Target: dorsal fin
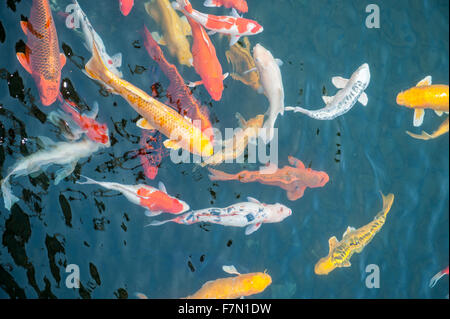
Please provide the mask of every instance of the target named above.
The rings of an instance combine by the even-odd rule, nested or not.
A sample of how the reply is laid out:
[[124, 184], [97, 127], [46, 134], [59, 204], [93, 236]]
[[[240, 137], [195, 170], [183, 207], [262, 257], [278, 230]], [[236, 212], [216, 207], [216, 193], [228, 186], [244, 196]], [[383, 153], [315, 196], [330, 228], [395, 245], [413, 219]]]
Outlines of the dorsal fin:
[[329, 251], [331, 252], [337, 245], [339, 243], [336, 237], [334, 236], [330, 238], [329, 241]]
[[432, 84], [432, 78], [429, 74], [429, 76], [426, 76], [425, 78], [418, 82], [416, 86], [419, 87], [424, 86], [428, 86]]

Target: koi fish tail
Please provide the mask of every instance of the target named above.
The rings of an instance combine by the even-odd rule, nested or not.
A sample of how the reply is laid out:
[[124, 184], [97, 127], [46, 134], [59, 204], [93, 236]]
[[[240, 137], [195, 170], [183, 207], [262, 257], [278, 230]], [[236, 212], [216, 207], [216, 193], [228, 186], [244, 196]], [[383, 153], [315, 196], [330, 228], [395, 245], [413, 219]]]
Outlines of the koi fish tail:
[[439, 272], [431, 278], [429, 285], [430, 288], [434, 287], [439, 280], [445, 275], [447, 274], [446, 272], [442, 271]]
[[236, 175], [226, 173], [212, 168], [208, 168], [209, 172], [211, 173], [209, 176], [210, 180], [213, 181], [219, 180], [221, 181], [232, 180], [236, 179]]
[[82, 175], [79, 176], [82, 177], [86, 179], [86, 181], [76, 181], [77, 184], [83, 184], [81, 185], [88, 184], [96, 184], [100, 185], [100, 183], [99, 182], [92, 179], [86, 176]]
[[386, 218], [386, 217], [392, 206], [394, 199], [394, 194], [391, 193], [385, 196], [380, 191], [382, 198], [383, 202], [383, 206], [381, 211], [377, 214], [376, 218], [382, 217]]
[[11, 186], [9, 182], [9, 176], [8, 176], [3, 180], [1, 182], [1, 189], [3, 194], [5, 207], [8, 210], [10, 210], [11, 206], [15, 203], [19, 201], [19, 198], [12, 194]]
[[100, 75], [108, 71], [108, 69], [101, 58], [99, 54], [98, 49], [95, 43], [95, 41], [93, 41], [92, 57], [91, 58], [87, 63], [85, 66], [85, 70], [88, 75], [92, 78], [96, 80], [100, 80], [101, 82], [101, 78]]
[[171, 219], [163, 221], [153, 221], [145, 226], [145, 227], [152, 226], [159, 226], [169, 222], [177, 222], [177, 218], [173, 218], [175, 219]]
[[425, 140], [436, 138], [431, 135], [427, 133], [424, 131], [419, 135], [420, 134], [415, 134], [408, 131], [406, 131], [407, 134], [416, 139]]

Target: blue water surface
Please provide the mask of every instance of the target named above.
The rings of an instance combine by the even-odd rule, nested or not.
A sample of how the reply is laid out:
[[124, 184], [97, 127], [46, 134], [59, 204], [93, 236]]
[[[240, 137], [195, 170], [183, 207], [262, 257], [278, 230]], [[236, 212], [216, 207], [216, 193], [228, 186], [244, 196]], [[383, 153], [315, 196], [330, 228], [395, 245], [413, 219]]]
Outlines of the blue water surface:
[[[23, 199], [9, 212], [0, 204], [0, 297], [115, 298], [135, 298], [134, 292], [141, 292], [152, 298], [179, 298], [194, 293], [207, 281], [228, 276], [221, 269], [222, 265], [234, 265], [242, 273], [268, 270], [273, 282], [264, 292], [249, 298], [446, 298], [449, 288], [447, 276], [433, 288], [428, 288], [429, 278], [449, 264], [449, 134], [430, 141], [413, 140], [404, 131], [434, 131], [444, 119], [427, 110], [422, 128], [412, 128], [413, 111], [397, 105], [395, 99], [398, 92], [413, 86], [426, 75], [432, 75], [434, 84], [449, 84], [449, 2], [445, 0], [402, 0], [398, 1], [320, 0], [248, 1], [249, 12], [246, 16], [264, 25], [264, 32], [249, 38], [252, 46], [259, 42], [283, 62], [282, 71], [286, 105], [298, 105], [313, 109], [323, 106], [322, 95], [334, 95], [336, 91], [331, 82], [333, 76], [349, 77], [362, 63], [369, 63], [372, 81], [366, 91], [370, 101], [366, 107], [358, 104], [348, 113], [331, 121], [318, 121], [297, 113], [287, 112], [275, 122], [279, 130], [279, 166], [288, 165], [288, 155], [295, 156], [313, 169], [327, 172], [331, 179], [324, 188], [306, 189], [304, 197], [289, 202], [283, 189], [256, 183], [211, 182], [205, 168], [193, 171], [194, 164], [175, 164], [165, 157], [155, 181], [144, 178], [138, 157], [126, 156], [127, 152], [139, 149], [140, 129], [135, 126], [136, 113], [119, 95], [101, 95], [100, 87], [78, 69], [91, 57], [79, 35], [65, 26], [63, 11], [71, 0], [51, 1], [61, 50], [70, 46], [73, 55], [62, 70], [62, 78], [71, 83], [80, 97], [91, 107], [96, 100], [100, 106], [98, 121], [108, 124], [113, 146], [81, 160], [74, 173], [55, 187], [53, 181], [56, 165], [37, 178], [23, 177], [12, 178], [12, 190]], [[38, 150], [34, 137], [44, 135], [56, 141], [64, 140], [45, 115], [58, 108], [56, 103], [48, 108], [41, 105], [35, 83], [15, 58], [16, 49], [26, 38], [19, 25], [21, 15], [29, 16], [32, 1], [0, 1], [0, 20], [6, 37], [0, 42], [0, 172], [2, 179], [19, 157]], [[144, 183], [154, 186], [163, 181], [169, 193], [180, 196], [194, 209], [229, 206], [250, 196], [270, 204], [278, 202], [291, 208], [294, 214], [279, 224], [265, 224], [255, 233], [246, 237], [243, 229], [210, 224], [180, 225], [171, 223], [158, 227], [143, 227], [152, 220], [144, 215], [144, 209], [129, 202], [122, 196], [93, 185], [76, 185], [79, 173], [95, 179], [129, 184]], [[144, 1], [137, 0], [129, 16], [125, 17], [119, 12], [118, 1], [78, 1], [111, 54], [122, 52], [124, 78], [149, 93], [154, 82], [167, 86], [169, 82], [146, 52], [140, 32], [144, 24], [152, 31], [159, 29], [144, 10]], [[360, 227], [370, 222], [382, 206], [380, 191], [395, 194], [394, 204], [382, 229], [362, 252], [353, 256], [351, 268], [338, 268], [326, 276], [314, 275], [314, 264], [328, 253], [328, 239], [333, 236], [340, 239], [347, 226]], [[203, 86], [193, 90], [197, 99], [209, 107], [214, 128], [237, 127], [236, 111], [247, 119], [266, 112], [269, 103], [265, 96], [229, 76], [221, 101], [212, 101]], [[211, 37], [225, 73], [233, 71], [225, 56], [229, 40], [216, 34]], [[76, 263], [80, 268], [82, 288], [67, 289], [65, 266]], [[366, 28], [366, 5], [376, 3], [380, 9], [380, 28]], [[366, 288], [366, 267], [374, 263], [380, 268], [380, 288]], [[200, 80], [194, 69], [181, 66], [163, 48], [168, 60], [176, 65], [187, 82]], [[259, 168], [256, 164], [224, 164], [218, 168], [228, 172]], [[224, 15], [228, 10], [204, 8], [201, 0], [192, 0], [193, 6], [202, 11]]]

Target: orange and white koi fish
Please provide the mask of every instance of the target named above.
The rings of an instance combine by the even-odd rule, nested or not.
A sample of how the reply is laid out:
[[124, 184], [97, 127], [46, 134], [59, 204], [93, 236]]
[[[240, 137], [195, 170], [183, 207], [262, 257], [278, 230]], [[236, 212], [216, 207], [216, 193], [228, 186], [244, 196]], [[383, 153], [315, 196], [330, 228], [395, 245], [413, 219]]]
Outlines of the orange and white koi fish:
[[232, 16], [219, 16], [202, 13], [194, 9], [188, 0], [176, 0], [176, 2], [172, 2], [172, 6], [177, 10], [181, 11], [188, 17], [192, 18], [207, 29], [218, 33], [231, 35], [230, 46], [231, 46], [237, 42], [241, 36], [245, 36], [254, 35], [262, 32], [263, 28], [260, 24], [253, 20], [242, 18], [237, 14], [236, 10], [232, 9]]
[[412, 133], [408, 131], [406, 131], [407, 134], [416, 139], [426, 140], [433, 139], [434, 139], [444, 134], [449, 132], [449, 119], [447, 116], [447, 118], [438, 128], [438, 129], [431, 134], [426, 133], [428, 132], [423, 131], [420, 135]]
[[248, 12], [248, 6], [246, 0], [205, 0], [204, 5], [204, 6], [209, 7], [218, 7], [233, 8], [240, 12], [244, 13]]
[[40, 98], [43, 105], [48, 106], [55, 102], [59, 94], [61, 71], [66, 62], [66, 58], [64, 54], [60, 53], [57, 34], [48, 0], [33, 0], [33, 2], [28, 21], [21, 21], [21, 26], [23, 31], [27, 37], [26, 53], [17, 52], [17, 58], [26, 71], [31, 74], [39, 91]]
[[416, 86], [398, 94], [396, 100], [397, 104], [414, 109], [414, 118], [413, 123], [415, 127], [422, 126], [424, 115], [426, 109], [433, 109], [440, 117], [443, 112], [449, 113], [449, 85], [432, 85], [432, 76], [428, 76], [418, 82]]
[[220, 63], [217, 58], [216, 51], [208, 35], [203, 27], [194, 20], [188, 17], [188, 21], [191, 26], [193, 38], [193, 43], [192, 50], [194, 62], [193, 62], [196, 73], [200, 75], [202, 81], [188, 84], [192, 87], [201, 84], [203, 84], [213, 100], [218, 101], [221, 99], [223, 90], [224, 89], [223, 82], [224, 78], [226, 78], [228, 74], [222, 75], [222, 68]]
[[[233, 265], [229, 266], [225, 265], [222, 268], [224, 272], [237, 276], [233, 277], [221, 278], [215, 280], [206, 282], [197, 292], [182, 299], [237, 299], [257, 294], [263, 292], [272, 282], [272, 278], [266, 271], [262, 272], [249, 273], [245, 274], [240, 274]], [[136, 293], [136, 296], [140, 299], [148, 299], [148, 297], [141, 293]]]
[[36, 152], [20, 159], [9, 171], [7, 175], [0, 183], [4, 199], [5, 206], [9, 211], [13, 204], [20, 199], [12, 194], [9, 178], [12, 176], [17, 176], [32, 175], [43, 170], [50, 165], [55, 164], [64, 166], [56, 172], [55, 185], [72, 173], [79, 159], [90, 156], [100, 148], [110, 146], [94, 142], [89, 139], [84, 139], [77, 142], [60, 142], [56, 143], [44, 136], [40, 136], [37, 141], [44, 148]]
[[114, 92], [122, 96], [133, 108], [137, 112], [143, 117], [136, 123], [140, 128], [147, 129], [156, 129], [169, 138], [163, 142], [165, 147], [175, 149], [183, 148], [195, 154], [206, 156], [211, 156], [213, 152], [213, 147], [208, 136], [204, 135], [201, 130], [173, 109], [150, 96], [142, 90], [136, 87], [130, 83], [118, 77], [110, 71], [105, 65], [99, 55], [95, 43], [93, 44], [93, 56], [88, 62], [85, 67], [86, 72], [93, 78], [98, 80]]
[[127, 16], [130, 12], [134, 4], [134, 0], [119, 0], [119, 4], [121, 13], [125, 16]]
[[147, 12], [153, 19], [156, 22], [161, 26], [162, 31], [162, 35], [160, 35], [156, 32], [152, 32], [152, 35], [157, 43], [161, 45], [166, 45], [171, 55], [177, 57], [180, 64], [192, 66], [193, 60], [189, 42], [186, 35], [191, 35], [191, 28], [185, 17], [181, 18], [170, 4], [169, 0], [152, 0], [144, 5]]
[[186, 203], [168, 194], [164, 185], [161, 181], [159, 184], [159, 189], [146, 185], [141, 184], [135, 185], [124, 185], [119, 183], [109, 182], [99, 182], [85, 176], [81, 176], [87, 180], [83, 182], [77, 181], [78, 184], [96, 184], [105, 188], [118, 191], [121, 193], [131, 202], [146, 208], [146, 215], [150, 217], [164, 213], [179, 214], [189, 210], [189, 205]]
[[[64, 100], [60, 107], [68, 113], [65, 113], [61, 111], [55, 112], [51, 112], [48, 117], [53, 124], [58, 125], [59, 120], [63, 120], [69, 127], [72, 133], [77, 139], [84, 132], [88, 138], [98, 143], [105, 144], [109, 144], [108, 128], [106, 124], [100, 124], [95, 120], [98, 113], [98, 103], [95, 101], [92, 111], [82, 114], [75, 110], [76, 104], [66, 100]], [[72, 122], [74, 122], [74, 126]]]

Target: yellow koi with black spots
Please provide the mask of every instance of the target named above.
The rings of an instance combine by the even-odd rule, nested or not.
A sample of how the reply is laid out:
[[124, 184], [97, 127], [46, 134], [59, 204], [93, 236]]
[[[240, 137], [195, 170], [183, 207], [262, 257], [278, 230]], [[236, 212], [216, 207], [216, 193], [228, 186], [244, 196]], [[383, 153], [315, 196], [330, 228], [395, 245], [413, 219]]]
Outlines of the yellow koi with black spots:
[[373, 238], [385, 223], [386, 217], [392, 206], [394, 199], [394, 194], [382, 195], [383, 203], [383, 208], [375, 217], [373, 221], [366, 225], [358, 229], [349, 226], [343, 235], [341, 242], [334, 236], [329, 239], [329, 255], [320, 259], [316, 264], [314, 270], [317, 275], [326, 275], [336, 268], [343, 267], [351, 267], [350, 258], [355, 252], [360, 253], [363, 249]]

